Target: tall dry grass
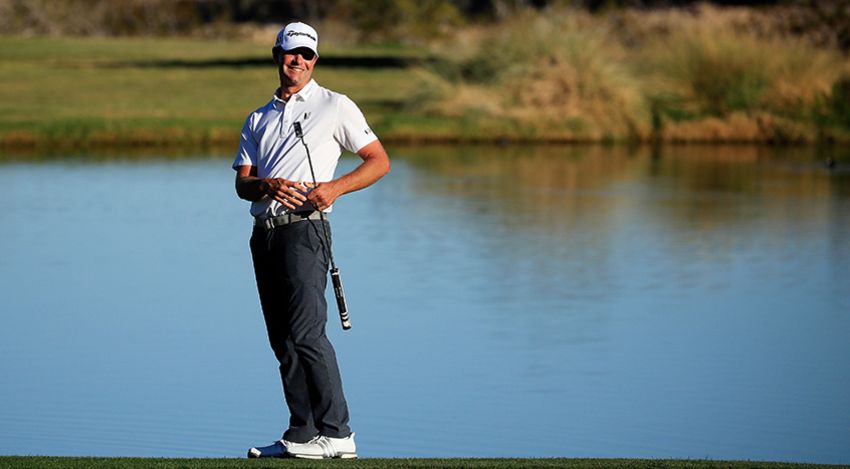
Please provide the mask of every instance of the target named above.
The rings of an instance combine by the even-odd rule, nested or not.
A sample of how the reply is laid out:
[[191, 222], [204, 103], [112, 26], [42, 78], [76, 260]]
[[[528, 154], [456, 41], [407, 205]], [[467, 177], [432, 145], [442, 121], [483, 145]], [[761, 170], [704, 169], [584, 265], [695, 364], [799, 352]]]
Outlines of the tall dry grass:
[[664, 138], [689, 140], [715, 140], [719, 133], [733, 140], [805, 140], [816, 138], [817, 129], [812, 118], [818, 107], [831, 99], [833, 85], [847, 72], [847, 61], [838, 51], [814, 46], [801, 38], [758, 34], [745, 26], [754, 20], [742, 21], [741, 9], [726, 11], [702, 5], [698, 10], [655, 12], [652, 23], [668, 25], [643, 41], [635, 51], [636, 62], [634, 71], [642, 77], [645, 94], [653, 106], [657, 128]]
[[481, 122], [480, 131], [522, 138], [587, 139], [773, 141], [818, 140], [826, 130], [824, 124], [844, 121], [822, 117], [838, 110], [836, 88], [849, 75], [848, 59], [835, 50], [816, 46], [800, 38], [766, 33], [757, 11], [748, 9], [722, 9], [703, 5], [686, 10], [620, 11], [602, 17], [566, 8], [524, 12], [495, 26], [469, 29], [434, 47], [435, 55], [443, 59], [421, 74], [422, 92], [410, 99], [410, 107], [429, 114]]
[[477, 118], [485, 122], [502, 121], [496, 130], [521, 137], [590, 140], [626, 138], [649, 133], [649, 110], [636, 77], [630, 72], [626, 51], [619, 46], [613, 31], [602, 26], [586, 12], [573, 11], [549, 16], [527, 10], [495, 27], [467, 29], [448, 41], [435, 45], [435, 54], [444, 59], [424, 74], [423, 93], [412, 100], [419, 110], [447, 116]]

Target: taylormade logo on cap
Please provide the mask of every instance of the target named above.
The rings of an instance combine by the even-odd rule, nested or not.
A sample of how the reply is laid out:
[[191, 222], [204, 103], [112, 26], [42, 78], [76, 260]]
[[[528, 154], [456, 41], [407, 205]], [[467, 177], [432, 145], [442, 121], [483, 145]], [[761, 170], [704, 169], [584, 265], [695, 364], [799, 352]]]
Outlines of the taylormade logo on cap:
[[299, 22], [295, 22], [287, 25], [278, 33], [274, 48], [280, 47], [286, 51], [301, 47], [305, 47], [310, 49], [318, 55], [318, 35], [314, 28], [304, 23]]

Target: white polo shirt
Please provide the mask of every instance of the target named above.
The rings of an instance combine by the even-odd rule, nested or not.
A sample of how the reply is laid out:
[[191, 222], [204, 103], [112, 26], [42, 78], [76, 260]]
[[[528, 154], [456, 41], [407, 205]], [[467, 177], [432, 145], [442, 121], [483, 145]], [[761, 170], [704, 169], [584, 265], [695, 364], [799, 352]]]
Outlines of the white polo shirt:
[[[241, 143], [233, 165], [234, 170], [239, 166], [256, 166], [257, 176], [263, 178], [283, 178], [294, 181], [312, 181], [306, 150], [294, 132], [294, 122], [300, 122], [304, 140], [309, 148], [317, 183], [331, 181], [343, 148], [354, 153], [377, 139], [357, 105], [347, 96], [328, 90], [311, 80], [303, 89], [285, 101], [277, 97], [277, 92], [269, 103], [250, 114], [246, 120], [241, 133]], [[251, 204], [251, 215], [265, 219], [286, 213], [286, 208], [275, 200], [266, 197]]]

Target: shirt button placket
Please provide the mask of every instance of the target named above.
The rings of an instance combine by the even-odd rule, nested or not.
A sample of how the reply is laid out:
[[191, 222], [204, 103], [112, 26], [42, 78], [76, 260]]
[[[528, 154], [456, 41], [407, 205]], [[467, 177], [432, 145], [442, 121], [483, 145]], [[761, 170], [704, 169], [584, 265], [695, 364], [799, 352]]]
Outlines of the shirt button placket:
[[[292, 103], [292, 97], [287, 104], [284, 109], [282, 127], [282, 133], [287, 136], [289, 132], [288, 130], [291, 124], [292, 120], [291, 118], [292, 114], [293, 103]], [[286, 129], [285, 133], [283, 129]]]
[[285, 126], [285, 115], [287, 106], [282, 102], [277, 103], [277, 107], [279, 111], [279, 118], [278, 116], [279, 124], [279, 138], [283, 138], [285, 134], [284, 132]]

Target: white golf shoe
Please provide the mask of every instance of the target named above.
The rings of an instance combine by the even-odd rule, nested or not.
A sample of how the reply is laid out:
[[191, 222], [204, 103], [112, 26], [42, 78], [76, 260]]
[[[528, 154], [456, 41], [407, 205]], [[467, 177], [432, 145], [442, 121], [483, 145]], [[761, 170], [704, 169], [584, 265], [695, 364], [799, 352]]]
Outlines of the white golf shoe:
[[357, 458], [355, 441], [353, 433], [345, 438], [334, 438], [323, 436], [316, 437], [305, 443], [297, 443], [289, 442], [284, 440], [283, 444], [286, 448], [287, 456], [298, 458], [313, 459], [330, 459], [334, 458], [349, 459]]

